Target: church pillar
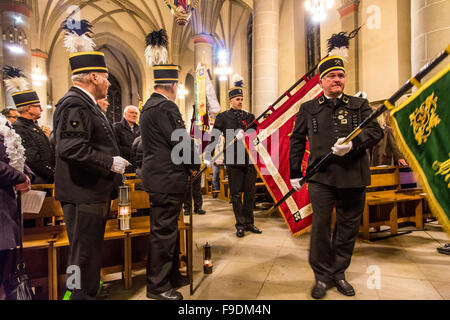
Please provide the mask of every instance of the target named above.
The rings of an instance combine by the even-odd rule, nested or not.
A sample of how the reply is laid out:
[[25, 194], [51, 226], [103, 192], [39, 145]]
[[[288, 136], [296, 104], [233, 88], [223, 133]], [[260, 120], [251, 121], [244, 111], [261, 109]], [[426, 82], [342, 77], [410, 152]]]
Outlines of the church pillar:
[[[23, 1], [1, 0], [0, 3], [0, 22], [2, 34], [2, 55], [2, 66], [9, 65], [16, 67], [20, 67], [31, 83], [31, 51], [30, 47], [31, 43], [30, 39], [31, 35], [31, 13], [32, 15], [30, 1]], [[3, 95], [1, 103], [6, 102], [5, 106], [15, 106], [10, 93], [6, 94], [5, 90], [1, 90]], [[3, 83], [1, 87], [5, 87]]]
[[[411, 0], [411, 39], [412, 43], [411, 48], [411, 57], [412, 75], [414, 75], [427, 63], [437, 56], [442, 50], [448, 46], [450, 37], [450, 21], [448, 14], [450, 11], [450, 1], [429, 1]], [[442, 69], [448, 62], [444, 60], [435, 70]], [[431, 75], [426, 78], [431, 78]]]
[[[346, 75], [347, 73], [346, 86], [345, 91], [349, 94], [356, 94], [359, 90], [359, 66], [358, 37], [356, 37], [350, 42], [349, 52], [349, 56], [345, 63]], [[348, 0], [342, 0], [343, 5], [338, 9], [341, 19], [341, 30], [349, 33], [358, 27], [360, 23], [358, 9], [359, 9], [360, 1]]]
[[253, 23], [254, 58], [253, 73], [253, 105], [250, 111], [257, 116], [264, 112], [278, 97], [278, 46], [279, 18], [280, 0], [254, 0]]

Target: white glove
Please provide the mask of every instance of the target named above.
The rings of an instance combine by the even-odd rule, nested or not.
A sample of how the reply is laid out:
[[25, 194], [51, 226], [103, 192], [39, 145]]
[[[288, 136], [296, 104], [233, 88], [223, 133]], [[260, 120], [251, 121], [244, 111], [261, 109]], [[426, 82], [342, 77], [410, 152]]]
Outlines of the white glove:
[[331, 149], [334, 155], [341, 156], [341, 157], [348, 153], [352, 148], [352, 143], [351, 141], [346, 144], [345, 145], [341, 144], [345, 139], [346, 138], [342, 138], [338, 139], [334, 146]]
[[111, 168], [111, 172], [112, 171], [116, 173], [122, 174], [125, 172], [125, 168], [131, 164], [125, 159], [119, 156], [115, 156], [117, 157], [113, 157], [113, 163]]
[[241, 129], [237, 134], [236, 137], [238, 140], [242, 140], [243, 139], [245, 135], [244, 130]]
[[204, 165], [208, 167], [211, 167], [211, 161], [204, 159], [203, 162]]
[[293, 188], [297, 191], [299, 191], [302, 187], [300, 183], [300, 181], [303, 179], [299, 178], [295, 178], [297, 179], [290, 179], [291, 184]]

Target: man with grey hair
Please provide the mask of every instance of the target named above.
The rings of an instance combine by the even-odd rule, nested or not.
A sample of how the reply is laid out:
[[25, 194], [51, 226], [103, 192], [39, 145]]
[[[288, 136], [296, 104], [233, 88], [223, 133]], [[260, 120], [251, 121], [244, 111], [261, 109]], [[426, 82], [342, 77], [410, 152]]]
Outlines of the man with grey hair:
[[[104, 115], [97, 101], [106, 97], [109, 86], [108, 73], [103, 53], [86, 50], [82, 52], [73, 52], [69, 58], [73, 76], [73, 85], [57, 105], [53, 120], [56, 148], [55, 198], [61, 202], [70, 246], [69, 266], [75, 266], [79, 268], [81, 278], [80, 285], [72, 285], [68, 282], [68, 289], [72, 291], [69, 300], [94, 300], [99, 289], [102, 248], [106, 222], [111, 204], [111, 200], [117, 197], [117, 190], [122, 181], [121, 176], [129, 162], [121, 157], [112, 126]], [[78, 33], [69, 35], [75, 38]]]
[[[140, 128], [137, 122], [139, 114], [139, 110], [136, 106], [130, 105], [124, 109], [123, 117], [121, 121], [114, 124], [114, 129], [116, 137], [117, 142], [119, 146], [121, 156], [131, 162], [131, 148], [134, 141], [140, 134]], [[136, 170], [132, 166], [128, 166], [126, 173], [134, 172]]]

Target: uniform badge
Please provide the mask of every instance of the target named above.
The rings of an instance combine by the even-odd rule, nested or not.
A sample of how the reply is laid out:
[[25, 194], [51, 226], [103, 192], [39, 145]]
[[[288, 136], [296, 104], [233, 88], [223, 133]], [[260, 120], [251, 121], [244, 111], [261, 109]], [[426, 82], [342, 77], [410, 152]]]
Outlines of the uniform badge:
[[77, 128], [79, 126], [80, 122], [78, 121], [70, 121], [71, 124], [73, 128]]
[[341, 122], [342, 125], [344, 125], [348, 123], [347, 120], [348, 119], [342, 119]]
[[339, 121], [340, 120], [344, 119], [344, 116], [342, 114], [338, 116]]

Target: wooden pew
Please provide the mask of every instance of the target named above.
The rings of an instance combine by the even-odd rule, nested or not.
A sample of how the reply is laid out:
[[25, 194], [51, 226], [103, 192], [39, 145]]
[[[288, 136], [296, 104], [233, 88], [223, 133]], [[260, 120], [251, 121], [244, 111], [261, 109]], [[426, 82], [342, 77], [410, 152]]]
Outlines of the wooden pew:
[[[69, 243], [64, 223], [60, 225], [56, 223], [63, 215], [61, 206], [54, 198], [53, 185], [32, 186], [36, 190], [51, 189], [49, 193], [53, 197], [47, 197], [39, 214], [24, 214], [29, 219], [37, 220], [47, 218], [54, 218], [49, 225], [25, 229], [24, 239], [25, 257], [30, 275], [32, 279], [32, 286], [44, 289], [40, 291], [48, 290], [48, 300], [58, 300], [58, 289], [65, 290], [66, 271], [69, 249]], [[102, 256], [102, 276], [111, 273], [122, 272], [125, 288], [129, 289], [132, 285], [132, 270], [145, 267], [148, 248], [148, 238], [150, 231], [150, 221], [148, 216], [133, 217], [131, 221], [131, 230], [119, 231], [117, 219], [109, 219], [106, 225], [104, 239], [104, 248]], [[130, 195], [132, 212], [142, 209], [149, 209], [150, 205], [148, 194], [144, 191], [135, 189], [136, 184], [141, 183], [141, 180], [132, 179], [125, 182], [130, 186]], [[181, 212], [178, 225], [180, 234], [180, 261], [187, 263], [187, 251], [189, 247], [189, 242], [192, 237], [188, 236], [191, 227], [185, 223]], [[117, 200], [112, 202], [111, 213], [117, 210]], [[42, 259], [44, 253], [47, 259]], [[44, 298], [41, 294], [39, 298]]]
[[400, 179], [398, 167], [371, 167], [371, 184], [367, 189], [365, 206], [363, 216], [361, 223], [361, 229], [364, 240], [370, 240], [370, 228], [375, 227], [378, 231], [381, 226], [390, 226], [391, 235], [398, 234], [398, 224], [405, 222], [415, 222], [417, 228], [423, 228], [423, 202], [424, 196], [423, 191], [419, 189], [408, 192], [403, 192], [400, 188]]

